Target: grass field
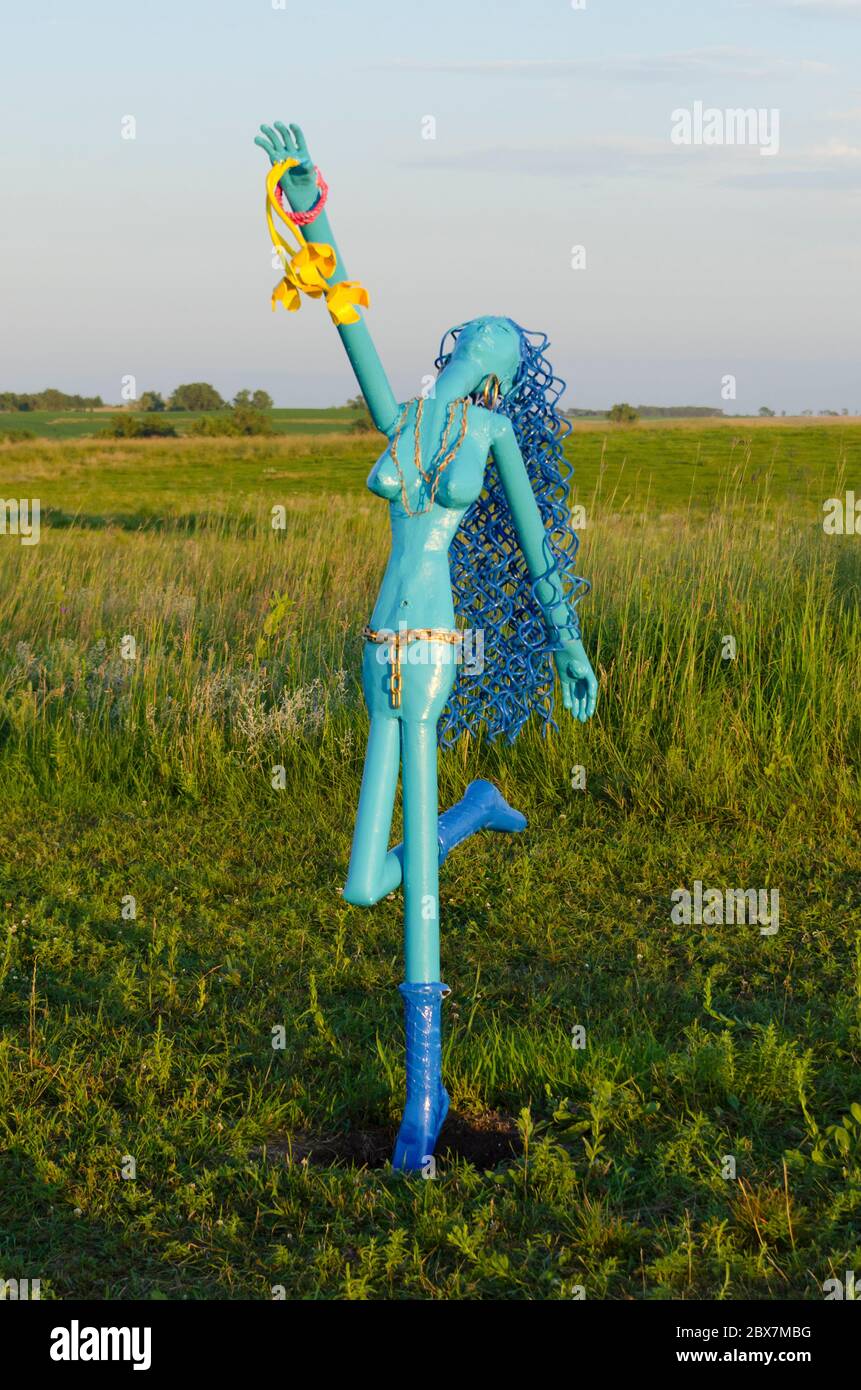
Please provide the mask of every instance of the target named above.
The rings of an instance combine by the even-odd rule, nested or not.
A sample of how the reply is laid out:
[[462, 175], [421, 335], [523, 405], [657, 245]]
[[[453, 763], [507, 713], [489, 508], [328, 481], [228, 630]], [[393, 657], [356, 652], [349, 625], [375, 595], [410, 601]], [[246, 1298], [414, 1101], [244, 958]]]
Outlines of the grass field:
[[[40, 438], [55, 440], [97, 439], [121, 408], [106, 408], [86, 412], [81, 410], [58, 411], [0, 412], [0, 440], [10, 434], [26, 431]], [[270, 413], [275, 432], [292, 434], [345, 433], [351, 431], [359, 414], [355, 409], [346, 406], [321, 409], [277, 408]], [[187, 432], [189, 426], [205, 413], [197, 411], [167, 411], [159, 414], [158, 418], [171, 424], [179, 434]], [[139, 412], [130, 412], [137, 418], [144, 420], [154, 418]]]
[[[841, 433], [859, 423], [858, 417], [796, 417], [776, 424], [767, 418], [728, 417], [708, 420], [689, 418], [640, 420], [635, 427], [611, 424], [602, 418], [576, 420], [577, 432], [599, 432], [603, 435], [638, 435], [650, 430], [668, 431], [689, 430], [698, 435], [726, 429], [743, 436], [760, 429], [812, 429], [818, 434], [827, 429], [836, 429]], [[97, 439], [118, 412], [129, 413], [143, 421], [154, 418], [138, 411], [127, 412], [127, 407], [114, 406], [93, 410], [51, 410], [0, 412], [0, 442], [23, 431], [41, 439], [58, 440]], [[346, 406], [315, 408], [275, 408], [269, 413], [275, 433], [293, 435], [350, 434], [363, 413], [354, 407]], [[217, 412], [167, 411], [159, 414], [158, 418], [171, 424], [180, 435], [187, 433], [193, 422]]]
[[[587, 518], [580, 556], [595, 589], [581, 607], [585, 639], [603, 686], [595, 721], [498, 748], [464, 743], [441, 757], [441, 802], [449, 805], [473, 776], [492, 776], [531, 824], [516, 842], [481, 835], [452, 854], [441, 875], [447, 1083], [458, 1118], [444, 1136], [435, 1180], [406, 1179], [385, 1168], [403, 1091], [399, 899], [364, 912], [341, 901], [367, 726], [357, 684], [360, 642], [387, 553], [386, 510], [363, 489], [375, 438], [331, 431], [272, 439], [133, 441], [49, 439], [0, 446], [0, 497], [40, 497], [44, 531], [36, 547], [0, 537], [0, 1277], [41, 1278], [43, 1297], [263, 1298], [281, 1285], [290, 1297], [560, 1299], [822, 1298], [822, 1281], [861, 1268], [861, 625], [861, 537], [824, 534], [822, 501], [861, 484], [861, 424], [578, 425], [569, 445]], [[670, 894], [694, 883], [779, 889], [780, 927], [676, 925]], [[273, 504], [286, 507], [286, 530], [271, 529]], [[272, 766], [285, 767], [286, 789], [272, 788]], [[586, 791], [571, 786], [576, 765], [586, 767]], [[122, 657], [123, 636], [135, 636], [136, 659]]]

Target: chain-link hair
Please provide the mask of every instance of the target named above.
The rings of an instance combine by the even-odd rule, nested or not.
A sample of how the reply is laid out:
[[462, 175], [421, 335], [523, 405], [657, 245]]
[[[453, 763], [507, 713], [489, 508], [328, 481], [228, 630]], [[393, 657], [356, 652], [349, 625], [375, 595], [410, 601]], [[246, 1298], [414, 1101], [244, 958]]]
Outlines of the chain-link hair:
[[[531, 580], [493, 456], [488, 459], [482, 493], [465, 513], [449, 551], [457, 625], [483, 635], [483, 669], [478, 673], [479, 662], [461, 663], [455, 686], [439, 722], [439, 743], [448, 748], [465, 729], [476, 734], [482, 729], [491, 741], [503, 734], [512, 743], [533, 711], [541, 717], [544, 732], [557, 727], [553, 718], [555, 674], [551, 653], [580, 633], [575, 606], [591, 586], [573, 569], [579, 542], [571, 524], [569, 496], [572, 467], [563, 454], [562, 442], [572, 427], [556, 408], [566, 384], [555, 375], [544, 354], [549, 338], [506, 320], [518, 334], [521, 358], [512, 388], [498, 402], [497, 409], [511, 421], [545, 529], [546, 574], [556, 573], [572, 615], [570, 626], [550, 636], [534, 590], [543, 576]], [[435, 366], [441, 371], [451, 358], [458, 336], [467, 325], [459, 325], [444, 334]]]

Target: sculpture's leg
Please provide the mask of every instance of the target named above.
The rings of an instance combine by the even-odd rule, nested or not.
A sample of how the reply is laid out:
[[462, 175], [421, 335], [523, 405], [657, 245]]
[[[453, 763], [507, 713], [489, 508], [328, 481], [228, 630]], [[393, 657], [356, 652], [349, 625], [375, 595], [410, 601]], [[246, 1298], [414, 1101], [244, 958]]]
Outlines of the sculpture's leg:
[[437, 834], [437, 757], [435, 721], [402, 722], [402, 743], [404, 842], [403, 851], [405, 911], [405, 982], [401, 987], [405, 1009], [407, 1095], [405, 1110], [394, 1150], [393, 1167], [407, 1171], [421, 1171], [431, 1157], [450, 1102], [441, 1077], [441, 1005], [448, 988], [439, 981], [439, 856]]
[[438, 981], [440, 970], [439, 924], [439, 860], [437, 840], [438, 809], [436, 728], [433, 722], [404, 720], [401, 725], [402, 766], [403, 770], [402, 795], [404, 832], [403, 863], [404, 868], [405, 976], [408, 983]]
[[[526, 818], [508, 804], [502, 794], [493, 783], [480, 779], [470, 783], [461, 799], [439, 816], [437, 836], [438, 842], [438, 861], [441, 866], [452, 849], [476, 832], [485, 829], [510, 833], [523, 831], [527, 826]], [[402, 859], [403, 846], [398, 844], [391, 853]]]
[[439, 861], [441, 865], [452, 848], [479, 830], [486, 829], [505, 832], [520, 832], [527, 827], [526, 818], [508, 804], [499, 789], [491, 782], [481, 779], [472, 782], [467, 788], [462, 798], [439, 817]]
[[387, 850], [392, 821], [400, 760], [399, 720], [376, 713], [371, 717], [368, 741], [347, 882], [343, 892], [345, 900], [356, 906], [371, 906], [399, 886], [402, 876], [400, 856]]

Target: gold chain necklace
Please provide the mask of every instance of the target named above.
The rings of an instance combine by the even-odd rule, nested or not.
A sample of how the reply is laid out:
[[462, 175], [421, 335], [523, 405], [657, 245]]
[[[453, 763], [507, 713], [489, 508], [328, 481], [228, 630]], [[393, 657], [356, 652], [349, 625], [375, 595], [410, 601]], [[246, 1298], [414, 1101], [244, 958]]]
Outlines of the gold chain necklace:
[[[422, 480], [431, 487], [428, 506], [414, 512], [409, 504], [404, 475], [397, 453], [398, 443], [405, 427], [412, 402], [407, 402], [402, 410], [390, 448], [391, 455], [400, 483], [403, 506], [408, 516], [413, 517], [428, 513], [433, 507], [442, 475], [453, 459], [465, 437], [469, 402], [466, 398], [452, 402], [448, 407], [445, 426], [439, 448], [427, 471], [422, 467], [420, 430], [425, 401], [423, 397], [417, 401], [416, 417], [414, 431], [414, 465]], [[448, 447], [449, 432], [453, 426], [455, 411], [458, 404], [462, 405], [462, 416], [458, 436], [452, 445]]]

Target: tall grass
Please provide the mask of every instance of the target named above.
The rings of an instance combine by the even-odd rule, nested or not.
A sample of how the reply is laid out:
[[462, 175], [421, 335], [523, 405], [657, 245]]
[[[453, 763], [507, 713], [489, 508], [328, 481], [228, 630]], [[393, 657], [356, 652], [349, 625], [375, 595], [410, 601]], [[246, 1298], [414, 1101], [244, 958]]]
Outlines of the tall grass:
[[[272, 531], [269, 509], [259, 501], [232, 518], [198, 513], [196, 532], [47, 529], [39, 547], [0, 549], [0, 620], [6, 638], [0, 664], [0, 717], [6, 761], [44, 785], [61, 759], [67, 775], [98, 781], [119, 777], [203, 778], [212, 787], [222, 774], [303, 760], [313, 734], [314, 758], [364, 721], [358, 689], [359, 633], [371, 607], [386, 553], [386, 515], [368, 499], [333, 497], [290, 499], [285, 531]], [[766, 493], [746, 506], [731, 498], [719, 510], [662, 516], [617, 513], [612, 495], [605, 516], [596, 497], [583, 535], [582, 566], [595, 588], [583, 607], [584, 633], [603, 687], [588, 739], [588, 761], [611, 795], [671, 816], [692, 810], [744, 819], [795, 812], [813, 800], [850, 817], [858, 807], [861, 554], [851, 538], [830, 537], [772, 502]], [[547, 742], [528, 734], [509, 756], [545, 787], [584, 738], [561, 717], [561, 733]], [[137, 655], [124, 660], [120, 641], [134, 637]], [[454, 769], [465, 756], [463, 748], [448, 759]]]
[[[517, 839], [478, 835], [449, 858], [441, 878], [447, 1080], [455, 1109], [481, 1127], [498, 1111], [518, 1119], [526, 1152], [489, 1174], [449, 1160], [434, 1183], [409, 1184], [384, 1171], [278, 1161], [315, 1137], [392, 1131], [403, 1090], [400, 1008], [401, 904], [396, 897], [365, 913], [341, 900], [367, 726], [358, 685], [360, 642], [387, 554], [386, 509], [362, 490], [372, 444], [264, 441], [0, 446], [0, 493], [41, 496], [49, 518], [37, 547], [0, 538], [0, 1275], [43, 1278], [43, 1296], [269, 1296], [274, 1283], [304, 1297], [566, 1297], [581, 1283], [590, 1297], [820, 1297], [822, 1280], [857, 1265], [861, 1125], [854, 1122], [861, 1037], [861, 854], [858, 837], [861, 742], [861, 541], [824, 535], [818, 503], [851, 474], [855, 438], [811, 429], [803, 478], [795, 450], [763, 427], [751, 445], [678, 430], [674, 466], [614, 435], [577, 439], [579, 500], [587, 506], [581, 565], [595, 587], [581, 608], [585, 641], [602, 680], [597, 716], [586, 728], [565, 718], [546, 739], [530, 727], [513, 746], [462, 742], [441, 757], [441, 802], [450, 804], [473, 776], [493, 775], [531, 823]], [[679, 924], [670, 919], [670, 891], [699, 877], [705, 884], [780, 886], [780, 932]], [[272, 530], [272, 503], [286, 506], [286, 530]], [[119, 1176], [125, 1154], [139, 1164], [134, 1183]], [[721, 1176], [724, 1155], [738, 1159], [738, 1181]], [[587, 1047], [571, 1048], [572, 1026], [586, 1027]], [[574, 766], [586, 768], [586, 793], [571, 785]], [[284, 1050], [272, 1050], [272, 1026], [284, 1027]]]

